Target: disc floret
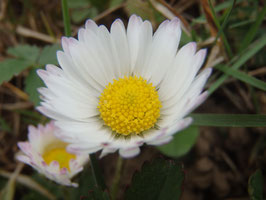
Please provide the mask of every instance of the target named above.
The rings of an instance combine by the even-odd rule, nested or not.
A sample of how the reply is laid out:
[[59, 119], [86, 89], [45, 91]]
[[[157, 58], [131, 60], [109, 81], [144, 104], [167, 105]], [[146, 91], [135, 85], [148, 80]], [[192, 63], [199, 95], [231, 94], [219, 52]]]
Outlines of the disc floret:
[[125, 77], [118, 80], [113, 80], [113, 83], [109, 83], [106, 87], [101, 95], [99, 102], [99, 107], [100, 115], [106, 125], [108, 126], [115, 132], [122, 135], [139, 134], [146, 130], [148, 130], [153, 127], [159, 118], [160, 114], [161, 103], [159, 99], [158, 93], [152, 83], [149, 83], [141, 77], [133, 76]]

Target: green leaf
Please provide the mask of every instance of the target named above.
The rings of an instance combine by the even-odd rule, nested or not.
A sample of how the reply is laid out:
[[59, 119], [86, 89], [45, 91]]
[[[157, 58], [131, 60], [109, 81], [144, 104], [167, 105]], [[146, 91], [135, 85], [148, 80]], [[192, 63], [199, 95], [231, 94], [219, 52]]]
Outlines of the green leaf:
[[59, 44], [55, 44], [53, 45], [49, 45], [45, 46], [41, 52], [40, 57], [38, 61], [38, 62], [40, 65], [53, 64], [58, 65], [56, 54], [57, 51], [60, 50], [61, 50], [61, 46]]
[[15, 112], [20, 114], [22, 117], [22, 121], [26, 124], [31, 124], [36, 126], [40, 123], [44, 124], [49, 122], [50, 120], [43, 115], [36, 111], [29, 110], [25, 109], [18, 109], [20, 110], [15, 110]]
[[262, 172], [259, 168], [259, 170], [255, 170], [257, 171], [251, 175], [249, 179], [248, 190], [250, 197], [251, 200], [262, 200], [263, 198], [263, 177]]
[[182, 131], [175, 134], [173, 139], [170, 143], [160, 146], [157, 147], [162, 153], [168, 156], [173, 157], [179, 157], [184, 155], [192, 148], [196, 141], [199, 133], [199, 131], [197, 126], [190, 126], [190, 127]]
[[266, 127], [266, 115], [258, 114], [193, 114], [189, 115], [193, 118], [193, 125], [204, 126], [226, 127]]
[[128, 189], [125, 194], [126, 200], [137, 200], [135, 199], [142, 200], [177, 200], [180, 198], [184, 176], [181, 165], [174, 161], [170, 161], [159, 159], [152, 162], [144, 164], [140, 172], [138, 172], [134, 175], [131, 186]]
[[32, 62], [31, 64], [37, 63], [36, 62], [36, 61], [39, 55], [40, 51], [40, 50], [37, 46], [23, 45], [19, 45], [15, 47], [12, 47], [8, 48], [8, 54], [12, 55], [18, 58], [24, 59]]
[[143, 18], [141, 19], [147, 19], [151, 21], [154, 21], [155, 18], [153, 10], [150, 5], [148, 1], [136, 0], [127, 0], [126, 5], [126, 9], [129, 14], [130, 15], [135, 14], [141, 17]]
[[40, 79], [36, 72], [36, 69], [32, 69], [29, 73], [25, 80], [25, 86], [24, 91], [29, 95], [30, 101], [32, 101], [33, 102], [35, 106], [39, 105], [40, 101], [40, 96], [37, 90], [37, 88], [43, 87], [44, 85], [43, 81]]
[[9, 81], [13, 76], [17, 75], [27, 68], [31, 65], [31, 61], [26, 60], [22, 59], [7, 59], [1, 62], [0, 63], [0, 85], [5, 81]]
[[71, 194], [71, 198], [69, 199], [77, 199], [100, 200], [109, 200], [109, 197], [107, 191], [104, 191], [99, 188], [101, 187], [96, 186], [94, 182], [92, 172], [91, 174], [91, 169], [87, 166], [85, 166], [83, 171], [79, 176], [79, 187], [75, 189], [72, 189]]
[[230, 68], [223, 66], [217, 66], [216, 68], [227, 74], [232, 76], [236, 78], [253, 86], [262, 90], [266, 91], [266, 83], [247, 74], [238, 70]]
[[77, 23], [81, 22], [82, 21], [86, 18], [87, 18], [90, 13], [90, 10], [88, 9], [84, 9], [86, 10], [75, 10], [73, 11], [71, 16], [74, 22]]
[[187, 33], [182, 30], [181, 39], [180, 40], [180, 44], [178, 45], [183, 46], [188, 43], [192, 41], [192, 38], [187, 35]]
[[5, 131], [10, 132], [11, 130], [11, 128], [10, 127], [4, 119], [0, 117], [0, 131]]
[[106, 1], [107, 0], [89, 0], [92, 6], [93, 7], [97, 8], [98, 11], [102, 12], [107, 8], [108, 4]]
[[93, 153], [89, 155], [90, 157], [91, 166], [92, 174], [94, 182], [95, 185], [103, 190], [107, 189], [106, 188], [106, 187], [102, 174], [101, 167], [100, 169], [98, 158], [97, 160], [95, 153], [94, 155]]
[[87, 8], [83, 9], [73, 10], [72, 14], [72, 18], [75, 23], [79, 23], [83, 21], [88, 18], [93, 18], [97, 16], [98, 12], [96, 8], [94, 7], [90, 7], [92, 8]]
[[68, 0], [68, 7], [71, 8], [79, 8], [88, 7], [90, 4], [89, 0]]
[[125, 1], [123, 0], [111, 0], [110, 2], [110, 6], [109, 7], [111, 8], [119, 5], [123, 3]]

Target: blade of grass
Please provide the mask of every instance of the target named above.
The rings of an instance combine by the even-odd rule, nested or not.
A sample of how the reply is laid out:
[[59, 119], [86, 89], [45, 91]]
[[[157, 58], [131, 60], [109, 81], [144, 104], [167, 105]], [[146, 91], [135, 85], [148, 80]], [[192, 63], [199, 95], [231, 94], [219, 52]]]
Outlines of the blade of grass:
[[0, 191], [0, 199], [5, 200], [13, 200], [15, 195], [16, 185], [16, 179], [19, 174], [21, 171], [24, 165], [23, 163], [19, 163], [16, 168], [15, 170], [9, 178], [9, 179], [6, 186]]
[[[32, 189], [38, 192], [44, 196], [48, 198], [46, 199], [52, 200], [56, 200], [56, 197], [51, 193], [44, 187], [38, 183], [28, 176], [20, 174], [16, 177], [16, 181], [20, 184], [27, 187]], [[3, 170], [0, 170], [0, 176], [6, 177], [7, 178], [11, 178], [12, 175], [13, 174]]]
[[[208, 0], [209, 4], [213, 17], [214, 22], [218, 29], [219, 30], [218, 33], [221, 32], [220, 34], [227, 52], [229, 57], [231, 58], [233, 55], [231, 48], [226, 37], [224, 33], [217, 17], [213, 6], [211, 2], [211, 0]], [[233, 4], [234, 6], [234, 1]]]
[[90, 159], [92, 171], [93, 176], [95, 184], [104, 191], [106, 188], [102, 175], [102, 172], [100, 170], [99, 164], [95, 154], [90, 154]]
[[[229, 7], [230, 7], [231, 3], [230, 1], [226, 1], [214, 7], [215, 12], [219, 12]], [[204, 15], [199, 16], [201, 17], [196, 18], [195, 17], [192, 21], [191, 27], [192, 26], [197, 23], [206, 23], [206, 19]], [[245, 0], [236, 0], [236, 5], [242, 2], [243, 1]]]
[[266, 83], [247, 74], [238, 70], [226, 67], [227, 66], [217, 66], [216, 69], [218, 69], [227, 74], [228, 75], [230, 75], [246, 83], [251, 85], [264, 91], [266, 91]]
[[246, 19], [248, 20], [244, 20], [239, 22], [239, 21], [230, 25], [229, 25], [228, 29], [232, 29], [242, 27], [240, 26], [244, 26], [254, 22], [256, 20], [252, 19]]
[[[215, 6], [214, 10], [216, 11], [214, 12], [218, 12], [228, 8], [232, 6], [232, 3], [230, 1], [226, 1], [222, 3], [216, 6]], [[236, 0], [236, 4], [240, 3], [245, 0]]]
[[217, 41], [224, 29], [227, 24], [227, 23], [229, 20], [229, 18], [236, 3], [236, 0], [233, 0], [233, 1], [230, 8], [226, 12], [225, 18], [221, 26], [221, 28], [219, 28], [219, 30], [215, 39], [214, 43], [215, 45]]
[[189, 115], [193, 118], [193, 125], [204, 126], [226, 127], [266, 127], [266, 115], [258, 114], [193, 114]]
[[[266, 45], [266, 36], [263, 36], [251, 44], [239, 58], [237, 56], [231, 60], [236, 60], [233, 65], [229, 68], [235, 69], [237, 69], [239, 68], [253, 56], [259, 51]], [[209, 94], [211, 94], [222, 85], [222, 84], [229, 76], [226, 74], [224, 74], [214, 83], [212, 85], [209, 89]], [[230, 63], [229, 64], [230, 66]]]
[[68, 36], [72, 36], [71, 35], [70, 20], [68, 7], [68, 3], [67, 0], [63, 0], [61, 1], [62, 5], [63, 18], [64, 24], [65, 36], [70, 37]]
[[241, 50], [246, 48], [254, 38], [259, 29], [260, 26], [263, 21], [264, 17], [266, 13], [266, 5], [265, 5], [262, 10], [259, 14], [256, 20], [256, 21], [251, 27], [246, 34], [243, 41], [239, 51], [241, 52]]

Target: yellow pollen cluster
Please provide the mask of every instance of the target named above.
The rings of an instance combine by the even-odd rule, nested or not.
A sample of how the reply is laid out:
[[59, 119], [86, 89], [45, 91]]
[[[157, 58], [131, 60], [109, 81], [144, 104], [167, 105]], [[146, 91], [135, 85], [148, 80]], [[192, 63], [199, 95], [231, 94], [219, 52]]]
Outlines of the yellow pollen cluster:
[[44, 161], [49, 165], [52, 161], [57, 161], [59, 164], [61, 169], [62, 168], [67, 168], [70, 172], [69, 165], [69, 161], [76, 158], [76, 156], [67, 152], [65, 148], [55, 148], [51, 150], [44, 153], [43, 156]]
[[152, 83], [148, 84], [142, 77], [131, 76], [129, 77], [125, 77], [118, 80], [114, 80], [113, 84], [109, 83], [106, 87], [101, 95], [98, 108], [99, 108], [101, 118], [102, 118], [106, 125], [110, 127], [115, 132], [123, 135], [138, 134], [153, 127], [157, 121], [160, 115], [161, 102], [160, 102], [158, 94], [155, 88]]

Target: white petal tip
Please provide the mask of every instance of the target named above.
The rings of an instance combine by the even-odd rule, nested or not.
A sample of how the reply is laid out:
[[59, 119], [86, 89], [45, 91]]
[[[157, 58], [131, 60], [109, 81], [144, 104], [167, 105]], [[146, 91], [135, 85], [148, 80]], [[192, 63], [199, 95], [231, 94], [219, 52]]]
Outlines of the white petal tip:
[[121, 149], [119, 150], [119, 154], [124, 158], [132, 158], [136, 156], [140, 153], [140, 148], [138, 147], [132, 147], [134, 148], [126, 149]]

